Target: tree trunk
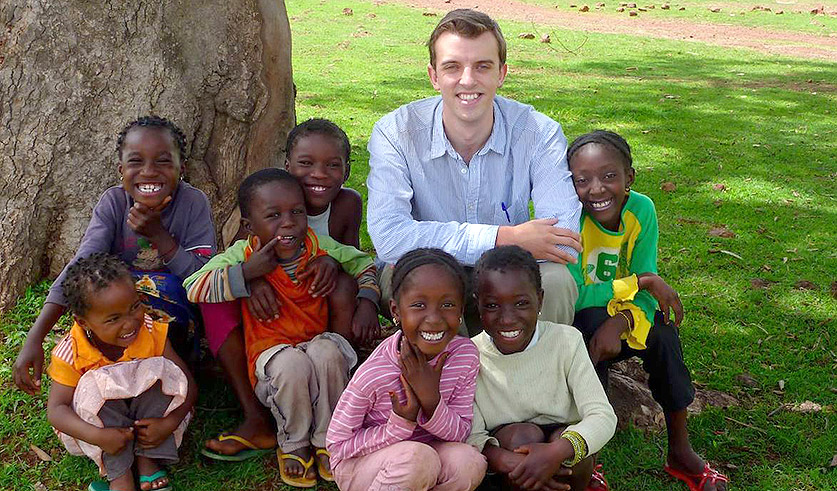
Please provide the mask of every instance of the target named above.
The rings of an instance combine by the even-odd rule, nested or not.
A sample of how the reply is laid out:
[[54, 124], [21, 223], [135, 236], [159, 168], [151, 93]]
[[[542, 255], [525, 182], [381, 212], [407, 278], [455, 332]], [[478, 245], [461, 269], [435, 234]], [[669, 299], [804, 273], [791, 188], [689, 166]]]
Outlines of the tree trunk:
[[280, 165], [284, 159], [284, 141], [294, 122], [290, 29], [284, 3], [278, 0], [211, 0], [195, 2], [185, 0], [101, 2], [85, 0], [3, 0], [0, 8], [0, 218], [0, 309], [8, 309], [27, 285], [45, 276], [56, 276], [75, 252], [97, 199], [107, 187], [118, 182], [116, 136], [127, 122], [145, 114], [156, 114], [173, 120], [187, 133], [189, 156], [185, 178], [209, 195], [218, 232], [233, 213], [237, 185], [245, 175], [260, 168]]

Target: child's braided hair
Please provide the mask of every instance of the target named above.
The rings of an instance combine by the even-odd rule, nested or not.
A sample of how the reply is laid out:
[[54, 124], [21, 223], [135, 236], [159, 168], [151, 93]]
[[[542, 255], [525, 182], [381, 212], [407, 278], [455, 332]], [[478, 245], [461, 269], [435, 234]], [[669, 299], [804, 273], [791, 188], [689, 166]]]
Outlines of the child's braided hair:
[[133, 282], [132, 276], [126, 264], [115, 256], [102, 252], [97, 252], [80, 259], [68, 268], [67, 273], [61, 285], [69, 309], [74, 315], [83, 316], [87, 312], [90, 306], [88, 301], [91, 295], [122, 279], [127, 279]]
[[542, 282], [540, 269], [533, 255], [528, 251], [516, 245], [509, 245], [507, 246], [499, 246], [489, 250], [482, 254], [475, 266], [473, 273], [473, 281], [475, 292], [480, 280], [480, 276], [489, 271], [500, 271], [517, 270], [521, 271], [527, 275], [536, 291], [542, 290]]
[[398, 260], [394, 268], [392, 279], [392, 297], [397, 301], [400, 294], [400, 290], [409, 274], [418, 267], [430, 264], [438, 265], [449, 271], [451, 275], [455, 278], [462, 293], [464, 296], [466, 289], [466, 277], [464, 269], [454, 257], [440, 249], [432, 248], [418, 248], [407, 253]]
[[327, 119], [313, 118], [296, 125], [288, 135], [286, 146], [286, 156], [289, 158], [292, 151], [299, 140], [304, 137], [313, 134], [317, 134], [332, 138], [337, 141], [342, 148], [346, 170], [344, 180], [348, 178], [350, 173], [350, 162], [351, 148], [349, 140], [346, 134], [338, 125]]
[[568, 148], [567, 153], [567, 161], [569, 162], [577, 151], [585, 145], [592, 143], [603, 145], [608, 145], [617, 150], [624, 158], [623, 162], [626, 169], [632, 168], [632, 159], [630, 146], [625, 139], [616, 133], [604, 130], [598, 130], [581, 135], [572, 142]]
[[139, 127], [166, 129], [171, 133], [173, 139], [177, 145], [179, 150], [181, 160], [184, 161], [187, 159], [185, 134], [170, 120], [152, 115], [141, 117], [127, 124], [118, 135], [117, 142], [117, 150], [120, 161], [122, 157], [122, 149], [125, 138], [129, 131], [134, 128]]

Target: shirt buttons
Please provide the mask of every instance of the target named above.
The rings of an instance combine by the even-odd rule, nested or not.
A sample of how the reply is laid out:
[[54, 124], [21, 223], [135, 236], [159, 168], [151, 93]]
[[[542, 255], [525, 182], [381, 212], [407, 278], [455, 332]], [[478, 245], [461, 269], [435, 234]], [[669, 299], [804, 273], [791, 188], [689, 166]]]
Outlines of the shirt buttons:
[[467, 171], [468, 170], [463, 167], [460, 171], [463, 175], [466, 174]]

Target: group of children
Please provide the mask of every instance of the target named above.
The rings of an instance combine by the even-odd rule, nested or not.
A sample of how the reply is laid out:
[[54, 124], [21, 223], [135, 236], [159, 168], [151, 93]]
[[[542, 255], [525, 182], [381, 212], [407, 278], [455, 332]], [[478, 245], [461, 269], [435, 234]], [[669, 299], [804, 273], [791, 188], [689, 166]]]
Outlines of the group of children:
[[[685, 412], [694, 395], [677, 332], [683, 310], [676, 293], [656, 273], [657, 221], [652, 201], [630, 189], [635, 177], [628, 144], [615, 133], [599, 131], [579, 137], [568, 149], [569, 166], [584, 210], [581, 232], [585, 251], [571, 269], [580, 290], [574, 327], [537, 320], [543, 300], [539, 267], [531, 254], [514, 245], [486, 251], [469, 277], [455, 258], [438, 249], [417, 249], [401, 257], [393, 269], [390, 310], [397, 332], [382, 341], [358, 368], [356, 349], [379, 339], [378, 306], [380, 295], [373, 258], [359, 250], [360, 195], [342, 186], [348, 177], [350, 147], [344, 131], [327, 120], [308, 120], [288, 135], [286, 170], [268, 168], [248, 176], [239, 187], [238, 200], [245, 236], [217, 255], [207, 196], [181, 180], [186, 157], [183, 132], [164, 118], [146, 117], [130, 123], [119, 135], [117, 147], [122, 184], [104, 192], [76, 256], [57, 280], [14, 366], [16, 384], [32, 394], [38, 392], [43, 361], [42, 341], [65, 310], [72, 312], [74, 324], [52, 351], [48, 418], [70, 452], [91, 456], [108, 482], [94, 480], [89, 490], [169, 490], [173, 486], [162, 465], [173, 464], [198, 391], [180, 352], [188, 351], [187, 334], [201, 317], [210, 350], [219, 360], [243, 409], [245, 422], [237, 430], [207, 442], [204, 455], [219, 460], [241, 460], [276, 450], [282, 482], [297, 487], [315, 487], [318, 477], [346, 490], [389, 489], [473, 490], [481, 484], [506, 489], [608, 489], [594, 458], [615, 432], [616, 417], [604, 391], [608, 364], [634, 355], [643, 358], [654, 397], [663, 407], [669, 432], [667, 472], [700, 491], [726, 490], [726, 477], [712, 470], [689, 446]], [[471, 339], [458, 335], [469, 284], [476, 298], [483, 332]]]

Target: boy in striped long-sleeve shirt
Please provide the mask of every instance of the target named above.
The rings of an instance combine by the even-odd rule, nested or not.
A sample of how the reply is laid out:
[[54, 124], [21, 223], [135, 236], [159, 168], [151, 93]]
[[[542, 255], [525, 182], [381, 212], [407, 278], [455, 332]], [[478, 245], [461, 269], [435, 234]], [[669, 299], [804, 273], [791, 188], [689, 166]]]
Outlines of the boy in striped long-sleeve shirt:
[[326, 433], [333, 409], [348, 380], [348, 371], [358, 360], [347, 339], [334, 332], [328, 332], [328, 305], [325, 295], [318, 295], [314, 286], [324, 266], [322, 259], [327, 255], [338, 261], [348, 273], [356, 278], [361, 295], [371, 295], [376, 301], [379, 294], [375, 277], [375, 267], [368, 255], [352, 247], [339, 244], [328, 237], [319, 237], [308, 227], [302, 188], [293, 176], [282, 170], [271, 168], [256, 172], [244, 180], [239, 191], [239, 202], [244, 226], [250, 234], [249, 239], [239, 241], [185, 281], [188, 298], [197, 303], [226, 302], [249, 295], [247, 282], [259, 277], [270, 286], [279, 304], [278, 315], [268, 319], [260, 319], [243, 304], [241, 309], [248, 373], [257, 398], [270, 409], [277, 424], [277, 441], [280, 446], [280, 475], [286, 484], [299, 487], [316, 486], [316, 474], [312, 468], [316, 459], [320, 476], [327, 480], [332, 480], [328, 455], [324, 449]]
[[437, 249], [418, 249], [403, 256], [396, 265], [393, 274], [393, 299], [390, 304], [395, 321], [402, 330], [386, 339], [358, 370], [343, 393], [333, 414], [327, 437], [327, 442], [336, 481], [341, 490], [415, 489], [473, 490], [482, 480], [486, 466], [485, 458], [474, 448], [463, 443], [471, 431], [474, 397], [479, 361], [477, 349], [469, 339], [457, 335], [464, 304], [464, 270], [453, 257]]

